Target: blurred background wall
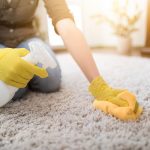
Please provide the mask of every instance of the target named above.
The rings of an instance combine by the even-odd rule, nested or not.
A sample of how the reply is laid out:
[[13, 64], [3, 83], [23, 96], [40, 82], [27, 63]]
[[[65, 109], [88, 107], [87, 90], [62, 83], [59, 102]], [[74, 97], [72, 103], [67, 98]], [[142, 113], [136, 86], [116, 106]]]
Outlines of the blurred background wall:
[[[76, 25], [81, 29], [85, 36], [88, 42], [91, 47], [111, 47], [116, 45], [116, 39], [114, 35], [112, 33], [112, 29], [108, 26], [105, 24], [97, 24], [92, 17], [94, 15], [97, 13], [106, 13], [110, 11], [110, 8], [112, 4], [112, 0], [66, 0], [68, 4], [68, 5], [72, 12], [75, 18]], [[137, 47], [141, 47], [145, 46], [146, 42], [147, 28], [147, 16], [148, 12], [147, 10], [148, 0], [133, 0], [139, 4], [141, 12], [142, 12], [141, 15], [140, 19], [137, 24], [138, 31], [134, 33], [133, 32], [132, 38], [133, 36], [133, 46]], [[59, 36], [55, 34], [53, 27], [51, 24], [51, 20], [50, 18], [46, 16], [46, 12], [43, 6], [43, 4], [40, 4], [40, 6], [37, 12], [37, 15], [40, 19], [41, 25], [40, 29], [42, 34], [45, 39], [49, 39], [51, 45], [56, 48], [63, 47], [63, 44]], [[39, 2], [42, 3], [42, 1]], [[48, 30], [48, 35], [47, 33]]]

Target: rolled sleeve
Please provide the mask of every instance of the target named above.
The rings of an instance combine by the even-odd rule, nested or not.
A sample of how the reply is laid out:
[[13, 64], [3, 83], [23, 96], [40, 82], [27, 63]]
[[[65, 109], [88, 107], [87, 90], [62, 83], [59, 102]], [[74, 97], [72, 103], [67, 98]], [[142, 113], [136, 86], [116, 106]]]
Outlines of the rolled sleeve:
[[67, 5], [65, 0], [44, 0], [46, 9], [47, 9], [48, 14], [51, 19], [52, 19], [52, 23], [55, 29], [55, 31], [58, 35], [58, 33], [56, 29], [56, 23], [61, 20], [65, 18], [69, 18], [74, 21], [74, 18], [69, 9]]

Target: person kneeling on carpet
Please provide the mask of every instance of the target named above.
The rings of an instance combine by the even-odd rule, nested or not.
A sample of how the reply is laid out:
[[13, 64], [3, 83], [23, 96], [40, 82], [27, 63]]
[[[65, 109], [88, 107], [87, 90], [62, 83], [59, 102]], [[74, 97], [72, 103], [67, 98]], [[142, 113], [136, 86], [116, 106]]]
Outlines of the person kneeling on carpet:
[[[53, 92], [58, 91], [60, 87], [61, 77], [61, 70], [58, 62], [52, 50], [49, 45], [48, 45], [38, 37], [36, 35], [37, 32], [32, 23], [39, 0], [0, 0], [0, 56], [0, 80], [1, 80], [9, 85], [20, 88], [16, 93], [12, 100], [21, 99], [27, 92], [30, 89], [42, 92]], [[126, 90], [115, 89], [109, 86], [104, 80], [100, 74], [92, 56], [90, 49], [83, 35], [79, 29], [75, 26], [73, 17], [68, 8], [65, 0], [43, 0], [48, 14], [52, 19], [52, 23], [53, 23], [56, 33], [60, 35], [67, 49], [73, 57], [83, 72], [90, 83], [89, 90], [95, 98], [93, 105], [96, 108], [114, 116], [122, 120], [135, 120], [141, 115], [142, 109], [139, 105], [134, 94]], [[48, 53], [52, 56], [57, 65], [56, 69], [47, 68], [46, 70], [41, 68], [40, 64], [37, 66], [31, 65], [29, 62], [23, 61], [21, 57], [26, 56], [30, 50], [29, 43], [33, 41], [36, 41], [45, 45], [47, 48]]]

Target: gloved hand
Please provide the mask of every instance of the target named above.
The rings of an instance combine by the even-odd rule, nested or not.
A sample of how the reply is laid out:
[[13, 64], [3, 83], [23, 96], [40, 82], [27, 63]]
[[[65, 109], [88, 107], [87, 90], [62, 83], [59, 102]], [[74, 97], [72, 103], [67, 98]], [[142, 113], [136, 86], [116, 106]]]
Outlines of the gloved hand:
[[42, 68], [40, 68], [30, 63], [29, 63], [21, 58], [22, 57], [26, 56], [29, 52], [29, 51], [23, 48], [18, 49], [4, 48], [5, 49], [0, 49], [0, 80], [4, 81], [6, 84], [19, 88], [23, 88], [27, 86], [28, 82], [32, 79], [34, 75], [36, 75], [42, 78], [44, 78], [48, 76], [48, 74], [46, 70]]
[[136, 100], [136, 97], [131, 93], [127, 90], [114, 89], [109, 86], [101, 77], [98, 77], [94, 80], [93, 80], [89, 87], [89, 90], [96, 99], [95, 100], [93, 104], [95, 108], [99, 109], [106, 113], [110, 114], [122, 120], [133, 120], [137, 119], [140, 115], [142, 111], [142, 108], [141, 108]]

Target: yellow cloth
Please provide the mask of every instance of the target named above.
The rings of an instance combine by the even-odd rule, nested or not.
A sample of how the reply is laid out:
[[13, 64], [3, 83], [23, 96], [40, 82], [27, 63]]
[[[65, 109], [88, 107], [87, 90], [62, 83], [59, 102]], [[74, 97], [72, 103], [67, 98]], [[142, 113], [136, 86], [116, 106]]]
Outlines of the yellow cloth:
[[141, 108], [136, 100], [136, 98], [132, 93], [127, 90], [114, 89], [109, 86], [101, 77], [98, 77], [94, 80], [93, 80], [89, 87], [89, 90], [92, 94], [96, 98], [93, 104], [95, 108], [99, 109], [106, 113], [110, 114], [122, 120], [134, 120], [138, 118], [142, 112], [142, 108]]
[[23, 88], [27, 86], [28, 82], [32, 79], [34, 75], [36, 75], [42, 78], [44, 78], [48, 76], [48, 74], [45, 69], [37, 67], [38, 66], [32, 65], [33, 64], [27, 62], [20, 57], [22, 57], [26, 56], [29, 52], [29, 51], [23, 48], [18, 49], [4, 48], [5, 49], [0, 49], [0, 80], [4, 81], [6, 84], [19, 88]]

